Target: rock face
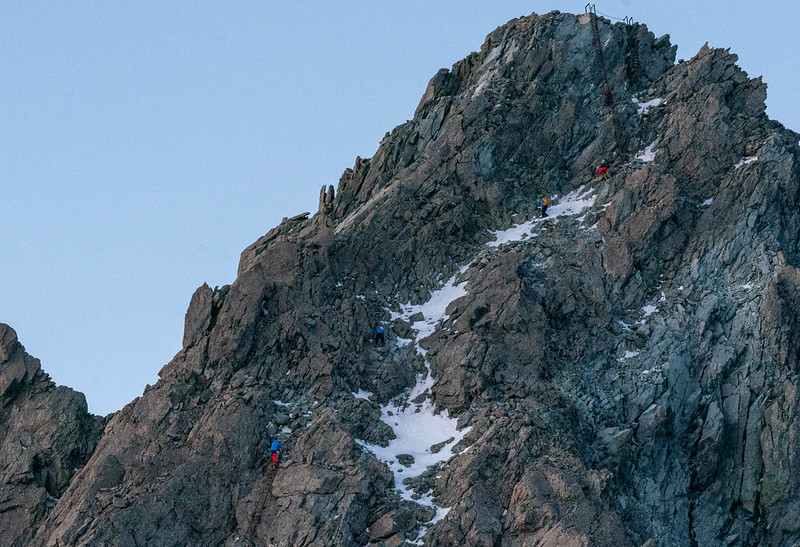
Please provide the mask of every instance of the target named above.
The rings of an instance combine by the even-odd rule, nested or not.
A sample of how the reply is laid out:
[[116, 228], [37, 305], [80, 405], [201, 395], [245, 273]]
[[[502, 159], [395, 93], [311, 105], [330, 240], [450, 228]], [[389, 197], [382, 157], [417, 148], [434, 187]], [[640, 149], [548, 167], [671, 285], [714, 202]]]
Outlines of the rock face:
[[26, 354], [14, 330], [5, 324], [0, 324], [0, 470], [3, 479], [0, 485], [0, 528], [3, 532], [0, 541], [5, 545], [27, 545], [37, 527], [67, 488], [77, 469], [83, 466], [91, 455], [102, 432], [104, 420], [89, 414], [84, 396], [68, 388], [55, 386], [48, 376], [41, 370], [39, 361]]
[[[160, 381], [110, 419], [92, 454], [95, 421], [78, 411], [67, 446], [76, 463], [54, 465], [54, 486], [36, 485], [30, 463], [22, 511], [26, 524], [0, 540], [6, 544], [55, 545], [594, 545], [792, 545], [800, 542], [800, 488], [797, 392], [800, 349], [800, 153], [797, 135], [765, 117], [766, 85], [742, 72], [730, 52], [704, 47], [693, 59], [674, 65], [675, 48], [641, 26], [555, 12], [516, 19], [489, 35], [481, 50], [433, 77], [412, 120], [388, 133], [373, 158], [357, 160], [334, 188], [322, 188], [318, 214], [290, 217], [242, 252], [237, 280], [229, 287], [199, 287], [187, 310], [183, 350], [160, 372]], [[26, 425], [4, 416], [25, 414], [19, 386], [38, 371], [29, 358], [3, 358], [4, 461]], [[463, 438], [444, 433], [421, 456], [404, 450], [380, 462], [368, 448], [427, 434], [423, 420], [429, 402], [458, 422]], [[288, 449], [277, 467], [269, 461], [269, 443], [277, 437]], [[413, 476], [410, 470], [431, 453], [442, 457], [432, 468]], [[549, 218], [540, 219], [535, 200], [553, 197]], [[398, 414], [400, 407], [420, 414], [418, 430]], [[371, 344], [378, 323], [387, 328], [384, 348]], [[594, 176], [601, 158], [611, 164], [608, 180]], [[16, 488], [15, 473], [5, 466], [2, 488]], [[398, 495], [396, 476], [410, 476]], [[41, 497], [59, 498], [49, 512]]]

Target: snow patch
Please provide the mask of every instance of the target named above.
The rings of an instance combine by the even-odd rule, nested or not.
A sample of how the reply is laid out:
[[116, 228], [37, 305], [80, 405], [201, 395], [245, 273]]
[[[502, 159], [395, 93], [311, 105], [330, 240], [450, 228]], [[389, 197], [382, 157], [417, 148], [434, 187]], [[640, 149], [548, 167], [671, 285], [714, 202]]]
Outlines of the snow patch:
[[746, 283], [748, 284], [741, 285], [741, 288], [748, 290], [750, 290], [753, 288], [753, 284], [751, 283]]
[[623, 327], [623, 330], [628, 331], [630, 331], [632, 325], [628, 324], [621, 320], [616, 321]]
[[374, 395], [372, 394], [374, 393], [366, 391], [362, 389], [359, 389], [359, 391], [353, 393], [354, 397], [360, 399], [365, 399], [367, 400]]
[[[584, 193], [584, 186], [581, 187], [560, 199], [557, 203], [550, 206], [547, 211], [548, 216], [543, 218], [536, 218], [518, 225], [514, 225], [507, 229], [490, 233], [495, 236], [495, 240], [491, 241], [486, 244], [489, 247], [498, 247], [506, 243], [523, 240], [528, 237], [535, 237], [537, 234], [533, 232], [533, 228], [540, 223], [549, 218], [555, 218], [563, 216], [574, 216], [593, 206], [597, 195]], [[557, 198], [553, 198], [553, 202]]]
[[[468, 430], [457, 431], [457, 420], [450, 418], [446, 411], [437, 414], [431, 401], [427, 399], [420, 405], [389, 404], [382, 407], [382, 420], [392, 428], [396, 436], [386, 447], [366, 443], [362, 444], [371, 451], [381, 460], [387, 463], [395, 475], [395, 486], [405, 500], [412, 500], [413, 491], [402, 484], [405, 477], [417, 477], [433, 465], [447, 460], [452, 454], [450, 449], [461, 440]], [[408, 466], [399, 463], [397, 455], [410, 454], [415, 460]], [[431, 451], [431, 446], [449, 441], [435, 453]], [[434, 505], [431, 500], [427, 505]]]
[[759, 160], [759, 156], [749, 156], [751, 157], [746, 157], [740, 160], [734, 167], [736, 169], [745, 165], [755, 162]]
[[431, 524], [434, 524], [439, 521], [446, 517], [450, 510], [450, 508], [437, 508], [437, 513], [431, 521], [430, 520]]
[[[434, 517], [427, 523], [420, 527], [417, 537], [413, 540], [409, 540], [408, 543], [412, 545], [423, 546], [424, 544], [424, 538], [430, 528], [439, 521], [446, 517], [450, 510], [450, 508], [445, 508], [434, 506], [436, 510]], [[420, 501], [427, 496], [423, 496], [419, 501]]]
[[623, 357], [616, 359], [621, 362], [627, 359], [638, 356], [641, 353], [638, 351], [626, 351]]
[[663, 365], [658, 365], [656, 366], [651, 368], [651, 369], [644, 370], [640, 373], [643, 375], [648, 375], [661, 372], [663, 368]]
[[634, 104], [638, 106], [637, 114], [640, 116], [648, 114], [650, 109], [660, 106], [665, 102], [663, 98], [655, 98], [645, 102], [641, 102], [635, 97], [633, 97], [632, 100]]
[[[453, 455], [452, 448], [461, 441], [471, 428], [458, 431], [456, 419], [450, 417], [446, 410], [438, 414], [429, 394], [434, 381], [430, 371], [430, 362], [425, 358], [426, 371], [418, 375], [416, 384], [404, 397], [398, 398], [381, 407], [382, 420], [394, 430], [395, 438], [385, 447], [358, 441], [363, 446], [389, 465], [395, 477], [395, 485], [403, 499], [412, 500], [413, 491], [402, 483], [404, 479], [417, 477], [433, 465], [446, 461]], [[419, 346], [420, 341], [429, 336], [448, 319], [447, 308], [451, 303], [467, 294], [466, 283], [459, 283], [457, 273], [431, 293], [430, 297], [425, 303], [417, 305], [406, 304], [400, 306], [400, 312], [389, 310], [392, 321], [400, 319], [411, 323], [411, 316], [417, 316], [411, 325], [414, 336], [413, 340], [401, 340], [403, 345], [414, 343], [418, 354], [424, 357], [427, 352]], [[587, 193], [582, 187], [567, 195], [548, 209], [549, 218], [578, 215], [594, 205], [596, 195]], [[533, 231], [534, 226], [545, 219], [534, 219], [503, 231], [493, 232], [496, 240], [488, 244], [489, 248], [536, 235]], [[431, 493], [426, 493], [417, 502], [436, 508], [436, 515], [429, 525], [422, 529], [415, 543], [420, 543], [429, 526], [445, 517], [450, 509], [438, 507], [434, 502]], [[413, 463], [407, 462], [405, 466], [398, 461], [398, 455], [412, 455]], [[482, 77], [476, 92], [480, 90], [480, 84], [491, 77], [491, 71]], [[368, 396], [369, 392], [359, 390], [355, 397]], [[492, 62], [494, 51], [487, 58], [487, 62]], [[469, 266], [460, 267], [460, 273], [464, 273]], [[422, 401], [417, 403], [408, 403], [413, 400]]]
[[713, 202], [713, 198], [708, 198], [702, 202], [701, 206], [708, 206], [712, 204]]
[[[431, 293], [429, 300], [423, 304], [417, 305], [406, 304], [402, 306], [403, 312], [397, 315], [393, 314], [393, 319], [400, 318], [409, 322], [411, 316], [421, 313], [423, 318], [413, 323], [410, 327], [418, 332], [415, 337], [416, 342], [433, 334], [438, 324], [447, 319], [446, 310], [450, 303], [467, 294], [465, 284], [456, 284], [456, 274], [439, 289]], [[467, 267], [462, 267], [460, 273], [465, 272]], [[422, 350], [418, 347], [418, 353], [423, 354]]]
[[648, 305], [641, 308], [644, 314], [644, 317], [648, 317], [659, 310], [658, 309], [657, 307], [652, 305]]
[[646, 163], [654, 161], [656, 152], [654, 149], [657, 143], [654, 141], [641, 152], [634, 157], [634, 158], [642, 161]]

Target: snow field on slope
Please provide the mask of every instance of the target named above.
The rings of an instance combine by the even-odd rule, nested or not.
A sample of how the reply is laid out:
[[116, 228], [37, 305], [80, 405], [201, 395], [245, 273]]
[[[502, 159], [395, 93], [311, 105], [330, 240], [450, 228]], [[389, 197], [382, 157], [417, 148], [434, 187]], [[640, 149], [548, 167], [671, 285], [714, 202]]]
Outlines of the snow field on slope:
[[[404, 499], [412, 500], [413, 491], [402, 484], [405, 478], [419, 476], [431, 466], [447, 460], [452, 454], [450, 449], [463, 438], [470, 428], [458, 432], [456, 419], [450, 417], [446, 410], [438, 413], [428, 395], [420, 404], [406, 402], [426, 393], [433, 385], [430, 363], [425, 359], [426, 373], [418, 375], [416, 384], [402, 401], [395, 400], [381, 407], [383, 421], [392, 428], [396, 437], [385, 447], [367, 443], [361, 443], [388, 465], [394, 474], [396, 487]], [[457, 284], [455, 274], [422, 305], [402, 305], [402, 313], [392, 312], [392, 320], [401, 319], [410, 322], [412, 316], [422, 312], [423, 318], [412, 323], [411, 328], [416, 332], [412, 342], [416, 344], [418, 354], [425, 356], [425, 350], [419, 347], [419, 342], [424, 338], [431, 335], [439, 324], [447, 319], [446, 309], [451, 302], [467, 294], [464, 284]], [[430, 496], [424, 496], [416, 502], [437, 508], [437, 516], [434, 520], [442, 518], [446, 512], [434, 504]], [[413, 456], [415, 462], [407, 467], [398, 462], [397, 455], [406, 454]], [[431, 446], [449, 441], [436, 453], [431, 451]], [[360, 390], [356, 395], [363, 397], [369, 393]], [[460, 273], [467, 269], [462, 266]]]
[[[537, 235], [533, 231], [534, 227], [546, 220], [564, 216], [576, 216], [594, 204], [597, 195], [584, 193], [584, 187], [582, 186], [576, 190], [568, 194], [547, 209], [547, 216], [543, 218], [536, 218], [500, 231], [490, 232], [496, 239], [487, 243], [487, 247], [497, 247], [506, 243], [523, 240], [528, 237], [533, 237]], [[551, 201], [555, 201], [554, 197]]]
[[[402, 484], [403, 480], [408, 477], [417, 477], [433, 465], [447, 460], [452, 455], [450, 448], [461, 439], [468, 430], [457, 431], [457, 420], [448, 417], [446, 411], [436, 415], [434, 405], [428, 398], [420, 405], [410, 405], [403, 408], [388, 404], [382, 408], [382, 420], [392, 428], [396, 436], [387, 447], [368, 445], [369, 449], [380, 459], [389, 465], [395, 476], [395, 485], [404, 499], [411, 500], [413, 492]], [[408, 454], [414, 457], [414, 463], [407, 467], [398, 462], [396, 457], [401, 454]], [[448, 441], [450, 441], [436, 453], [431, 452], [431, 446]], [[426, 505], [433, 505], [430, 500]]]

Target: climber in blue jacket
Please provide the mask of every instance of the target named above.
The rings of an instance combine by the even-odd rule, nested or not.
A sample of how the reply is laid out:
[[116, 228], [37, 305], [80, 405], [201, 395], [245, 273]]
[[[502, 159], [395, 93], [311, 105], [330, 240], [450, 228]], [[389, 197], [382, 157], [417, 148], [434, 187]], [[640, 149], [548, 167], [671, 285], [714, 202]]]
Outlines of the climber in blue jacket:
[[272, 441], [270, 449], [272, 453], [272, 460], [273, 464], [278, 465], [278, 454], [280, 450], [284, 448], [282, 444], [276, 439]]

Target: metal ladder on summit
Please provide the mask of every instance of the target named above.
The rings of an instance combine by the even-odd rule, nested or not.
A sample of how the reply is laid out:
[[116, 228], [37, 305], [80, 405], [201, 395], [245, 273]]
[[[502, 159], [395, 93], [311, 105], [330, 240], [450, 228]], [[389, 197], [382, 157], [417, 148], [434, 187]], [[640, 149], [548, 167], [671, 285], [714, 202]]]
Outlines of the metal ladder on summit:
[[613, 88], [610, 84], [606, 67], [597, 19], [596, 6], [592, 3], [587, 3], [585, 7], [585, 12], [589, 15], [593, 36], [593, 45], [595, 52], [597, 65], [599, 69], [605, 105], [609, 110], [614, 131], [614, 136], [620, 152], [624, 152], [626, 148], [626, 144], [625, 135], [615, 107], [613, 95]]
[[627, 43], [625, 56], [626, 64], [626, 71], [629, 83], [633, 86], [638, 85], [641, 72], [641, 65], [638, 54], [639, 46], [639, 42], [637, 34], [638, 26], [635, 26], [632, 18], [627, 16], [623, 19], [627, 32]]

